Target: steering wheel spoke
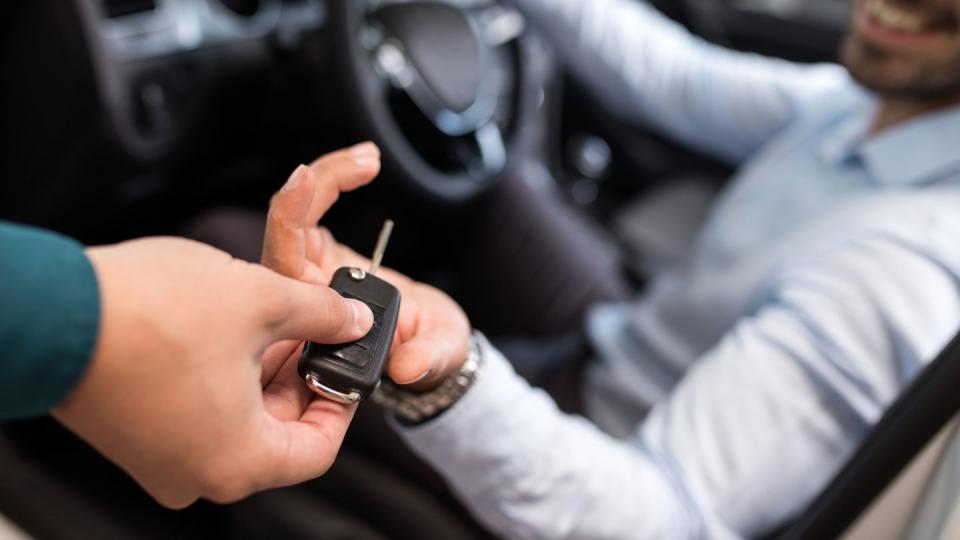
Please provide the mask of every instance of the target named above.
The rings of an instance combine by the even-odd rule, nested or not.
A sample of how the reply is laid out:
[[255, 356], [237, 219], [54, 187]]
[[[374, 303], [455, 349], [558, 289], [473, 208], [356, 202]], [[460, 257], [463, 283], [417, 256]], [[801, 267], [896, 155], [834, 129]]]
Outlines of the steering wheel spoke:
[[402, 67], [403, 57], [402, 52], [398, 50], [394, 44], [388, 42], [381, 28], [374, 24], [364, 22], [357, 32], [357, 41], [360, 46], [361, 53], [367, 57], [368, 61], [360, 63], [357, 68], [365, 72], [363, 79], [364, 85], [372, 95], [385, 100], [391, 90], [396, 86], [391, 76], [392, 72]]
[[497, 175], [505, 169], [508, 158], [507, 148], [501, 128], [495, 122], [491, 121], [465, 136], [450, 141], [449, 152], [459, 162], [470, 178], [479, 182]]
[[497, 174], [503, 170], [507, 161], [507, 151], [502, 131], [496, 122], [491, 121], [480, 128], [473, 134], [478, 150], [478, 160], [484, 175]]
[[480, 37], [490, 46], [496, 48], [508, 45], [519, 39], [524, 33], [526, 29], [526, 21], [522, 14], [517, 10], [498, 3], [494, 3], [476, 12], [473, 17], [479, 28]]

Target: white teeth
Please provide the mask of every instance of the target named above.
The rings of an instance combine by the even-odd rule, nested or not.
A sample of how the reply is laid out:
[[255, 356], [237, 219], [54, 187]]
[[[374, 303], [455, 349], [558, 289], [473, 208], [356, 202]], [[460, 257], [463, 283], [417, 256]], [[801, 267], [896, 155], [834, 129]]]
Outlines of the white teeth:
[[883, 0], [868, 0], [866, 7], [870, 15], [879, 23], [893, 30], [903, 32], [916, 33], [922, 30], [925, 26], [923, 18], [888, 4]]

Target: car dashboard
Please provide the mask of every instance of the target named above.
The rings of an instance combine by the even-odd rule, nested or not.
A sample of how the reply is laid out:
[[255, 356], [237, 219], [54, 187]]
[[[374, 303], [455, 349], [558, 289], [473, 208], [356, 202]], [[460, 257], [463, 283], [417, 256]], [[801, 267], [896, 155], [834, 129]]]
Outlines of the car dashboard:
[[[264, 185], [264, 179], [280, 180], [290, 167], [326, 151], [368, 137], [350, 113], [357, 99], [344, 86], [341, 65], [346, 54], [333, 45], [330, 4], [325, 0], [41, 0], [17, 3], [17, 10], [47, 10], [46, 19], [65, 19], [77, 37], [31, 36], [33, 46], [65, 49], [48, 58], [32, 50], [10, 55], [10, 65], [29, 67], [8, 82], [15, 90], [6, 101], [7, 128], [19, 136], [5, 166], [7, 177], [18, 179], [0, 187], [0, 213], [6, 217], [58, 229], [90, 242], [116, 240], [135, 235], [170, 232], [178, 217], [204, 205], [236, 203], [250, 186], [255, 186], [246, 200], [261, 203], [275, 185]], [[596, 215], [611, 215], [617, 204], [657, 179], [676, 176], [692, 162], [690, 154], [633, 126], [629, 130], [608, 126], [600, 108], [567, 85], [542, 107], [539, 122], [549, 122], [549, 167], [571, 200]], [[847, 3], [841, 0], [654, 0], [654, 4], [705, 38], [738, 48], [816, 62], [830, 58], [845, 24]], [[611, 180], [583, 182], [581, 141], [598, 140], [613, 147]], [[35, 32], [25, 17], [4, 34], [8, 49], [24, 46], [17, 40]], [[426, 155], [435, 147], [427, 129], [411, 140]], [[488, 6], [492, 0], [444, 0], [461, 7]], [[56, 165], [56, 170], [38, 171], [38, 161]], [[371, 4], [399, 3], [404, 0], [364, 0]], [[47, 32], [65, 33], [60, 26]]]
[[[264, 42], [269, 39], [292, 48], [298, 46], [304, 33], [319, 29], [326, 20], [326, 4], [320, 0], [75, 0], [90, 50], [102, 103], [107, 104], [109, 118], [119, 141], [132, 156], [148, 160], [161, 155], [175, 143], [187, 123], [181, 116], [190, 108], [189, 100], [203, 92], [197, 92], [210, 71], [222, 69], [227, 65], [254, 61], [263, 56]], [[187, 73], [176, 76], [184, 55], [194, 55], [202, 51], [210, 59], [194, 77]]]

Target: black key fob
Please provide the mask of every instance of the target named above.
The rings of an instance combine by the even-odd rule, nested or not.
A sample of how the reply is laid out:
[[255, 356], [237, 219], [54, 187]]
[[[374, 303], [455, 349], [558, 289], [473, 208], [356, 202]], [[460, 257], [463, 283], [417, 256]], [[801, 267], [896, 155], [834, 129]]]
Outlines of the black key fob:
[[334, 275], [330, 286], [344, 297], [363, 301], [372, 309], [375, 323], [369, 333], [358, 341], [336, 345], [308, 343], [298, 363], [299, 372], [313, 391], [329, 399], [342, 403], [355, 403], [368, 397], [379, 384], [392, 343], [397, 323], [401, 299], [400, 293], [394, 286], [370, 273], [358, 268], [340, 268]]

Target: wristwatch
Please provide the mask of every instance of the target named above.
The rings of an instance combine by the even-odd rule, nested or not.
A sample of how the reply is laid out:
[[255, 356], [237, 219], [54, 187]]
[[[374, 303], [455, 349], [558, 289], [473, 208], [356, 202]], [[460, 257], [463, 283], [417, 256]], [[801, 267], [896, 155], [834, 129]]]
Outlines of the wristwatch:
[[413, 425], [423, 423], [437, 417], [451, 407], [465, 395], [479, 377], [482, 370], [482, 355], [477, 335], [471, 336], [468, 355], [460, 370], [447, 378], [436, 389], [423, 393], [417, 393], [402, 388], [385, 378], [371, 396], [374, 401], [397, 416], [402, 422]]

